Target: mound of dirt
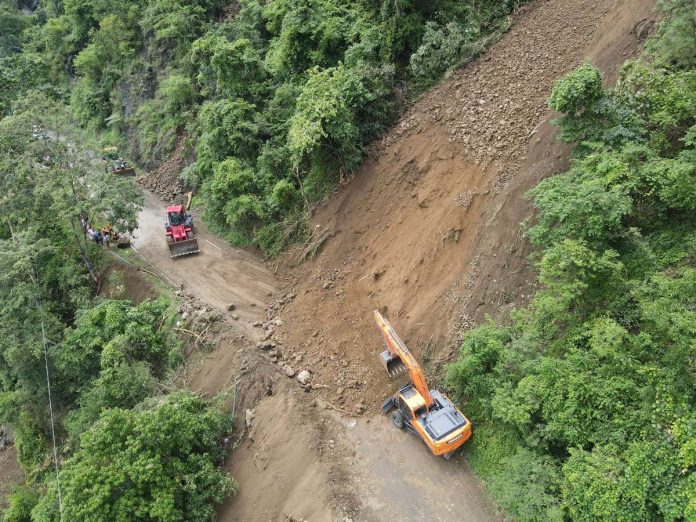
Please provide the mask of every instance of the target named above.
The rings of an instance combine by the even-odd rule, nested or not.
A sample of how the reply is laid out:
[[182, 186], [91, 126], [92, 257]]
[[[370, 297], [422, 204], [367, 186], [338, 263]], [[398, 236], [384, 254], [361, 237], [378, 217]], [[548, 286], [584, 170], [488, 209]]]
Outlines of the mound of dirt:
[[185, 152], [184, 137], [182, 134], [178, 139], [174, 150], [165, 161], [160, 164], [157, 168], [137, 180], [142, 187], [157, 195], [165, 202], [181, 202], [184, 188], [179, 176], [186, 163]]
[[386, 311], [394, 326], [433, 376], [441, 375], [440, 366], [454, 357], [463, 332], [490, 314], [502, 318], [513, 305], [524, 304], [534, 290], [535, 272], [525, 263], [529, 250], [519, 225], [533, 214], [524, 194], [542, 179], [567, 167], [569, 148], [556, 142], [547, 100], [555, 80], [591, 57], [611, 82], [619, 65], [639, 48], [638, 23], [653, 16], [651, 0], [545, 0], [531, 3], [515, 20], [509, 32], [481, 58], [457, 72], [418, 101], [373, 150], [371, 156], [348, 186], [315, 213], [316, 237], [327, 238], [318, 257], [303, 264], [304, 252], [297, 251], [284, 270], [290, 282], [286, 290], [298, 296], [279, 313], [285, 325], [275, 333], [282, 343], [299, 356], [333, 403], [356, 414], [364, 403], [376, 413], [383, 398], [396, 389], [379, 365], [378, 353], [382, 348], [371, 310], [378, 308]]
[[347, 492], [342, 490], [343, 481], [334, 464], [346, 458], [343, 447], [335, 438], [330, 438], [331, 423], [313, 414], [313, 409], [295, 398], [293, 393], [285, 393], [264, 398], [247, 416], [249, 420], [248, 435], [235, 452], [226, 468], [240, 484], [239, 493], [233, 501], [218, 509], [219, 521], [250, 520], [249, 516], [253, 513], [253, 520], [304, 521], [345, 520], [336, 517], [336, 501], [340, 499], [342, 505], [348, 505]]

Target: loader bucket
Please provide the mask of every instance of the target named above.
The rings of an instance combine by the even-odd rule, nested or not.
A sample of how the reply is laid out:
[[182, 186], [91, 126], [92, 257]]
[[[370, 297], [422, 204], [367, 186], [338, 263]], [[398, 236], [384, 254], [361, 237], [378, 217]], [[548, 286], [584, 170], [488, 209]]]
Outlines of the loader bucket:
[[406, 367], [398, 356], [391, 355], [389, 351], [385, 351], [380, 354], [380, 356], [382, 363], [390, 377], [395, 377], [406, 371]]
[[176, 242], [168, 243], [171, 258], [179, 257], [200, 252], [198, 244], [197, 239], [193, 238]]

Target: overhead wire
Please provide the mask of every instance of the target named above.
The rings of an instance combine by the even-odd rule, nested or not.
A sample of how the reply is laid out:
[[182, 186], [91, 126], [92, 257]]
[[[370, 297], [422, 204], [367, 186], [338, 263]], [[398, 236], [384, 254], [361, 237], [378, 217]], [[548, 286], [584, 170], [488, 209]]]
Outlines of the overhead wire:
[[[60, 469], [58, 461], [57, 447], [55, 429], [55, 420], [52, 401], [52, 393], [50, 381], [50, 374], [48, 360], [48, 341], [46, 334], [44, 315], [44, 311], [41, 299], [41, 291], [38, 272], [32, 261], [32, 269], [33, 273], [28, 275], [36, 287], [36, 293], [34, 297], [34, 305], [39, 313], [44, 357], [47, 394], [49, 409], [51, 429], [54, 467], [55, 471], [59, 513], [61, 522], [64, 521], [62, 498], [62, 492], [60, 480]], [[12, 233], [13, 240], [20, 245], [21, 241]]]

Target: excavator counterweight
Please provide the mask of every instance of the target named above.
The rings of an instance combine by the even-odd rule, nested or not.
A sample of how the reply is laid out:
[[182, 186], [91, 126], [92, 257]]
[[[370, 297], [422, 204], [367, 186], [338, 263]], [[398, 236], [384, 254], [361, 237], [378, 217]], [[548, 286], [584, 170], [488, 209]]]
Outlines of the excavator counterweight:
[[379, 311], [374, 311], [375, 318], [381, 333], [386, 350], [380, 354], [381, 361], [391, 378], [408, 371], [410, 382], [401, 388], [396, 394], [385, 401], [382, 408], [386, 414], [392, 411], [392, 422], [398, 428], [406, 428], [425, 442], [434, 454], [448, 458], [472, 435], [472, 426], [468, 419], [461, 413], [447, 396], [437, 390], [429, 390], [423, 371], [415, 358], [394, 330], [389, 321], [384, 318]]

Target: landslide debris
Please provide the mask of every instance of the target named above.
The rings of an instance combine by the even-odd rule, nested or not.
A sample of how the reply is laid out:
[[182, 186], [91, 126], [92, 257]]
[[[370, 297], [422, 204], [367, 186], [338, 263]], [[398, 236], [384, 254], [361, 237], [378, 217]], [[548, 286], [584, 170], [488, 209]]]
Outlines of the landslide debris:
[[381, 401], [397, 388], [379, 365], [380, 342], [370, 311], [385, 308], [392, 323], [424, 365], [431, 378], [442, 375], [441, 367], [456, 354], [462, 334], [489, 313], [499, 317], [516, 304], [523, 304], [534, 291], [535, 271], [525, 263], [529, 250], [519, 224], [531, 215], [531, 205], [523, 195], [541, 179], [565, 168], [570, 149], [556, 142], [547, 101], [554, 82], [590, 56], [601, 54], [600, 66], [604, 71], [612, 71], [639, 47], [635, 26], [651, 8], [652, 2], [641, 0], [547, 0], [530, 3], [515, 19], [509, 31], [484, 55], [425, 94], [373, 148], [369, 158], [350, 183], [316, 212], [313, 222], [328, 238], [316, 256], [306, 262], [299, 251], [285, 261], [283, 272], [288, 281], [287, 291], [298, 295], [283, 307], [283, 319], [288, 327], [277, 327], [275, 335], [312, 373], [312, 381], [332, 403], [345, 410], [378, 412]]
[[185, 202], [184, 191], [184, 187], [179, 176], [186, 164], [184, 137], [182, 134], [178, 139], [173, 152], [156, 168], [143, 177], [138, 178], [138, 182], [142, 187], [158, 196], [159, 198], [168, 203], [181, 203]]

